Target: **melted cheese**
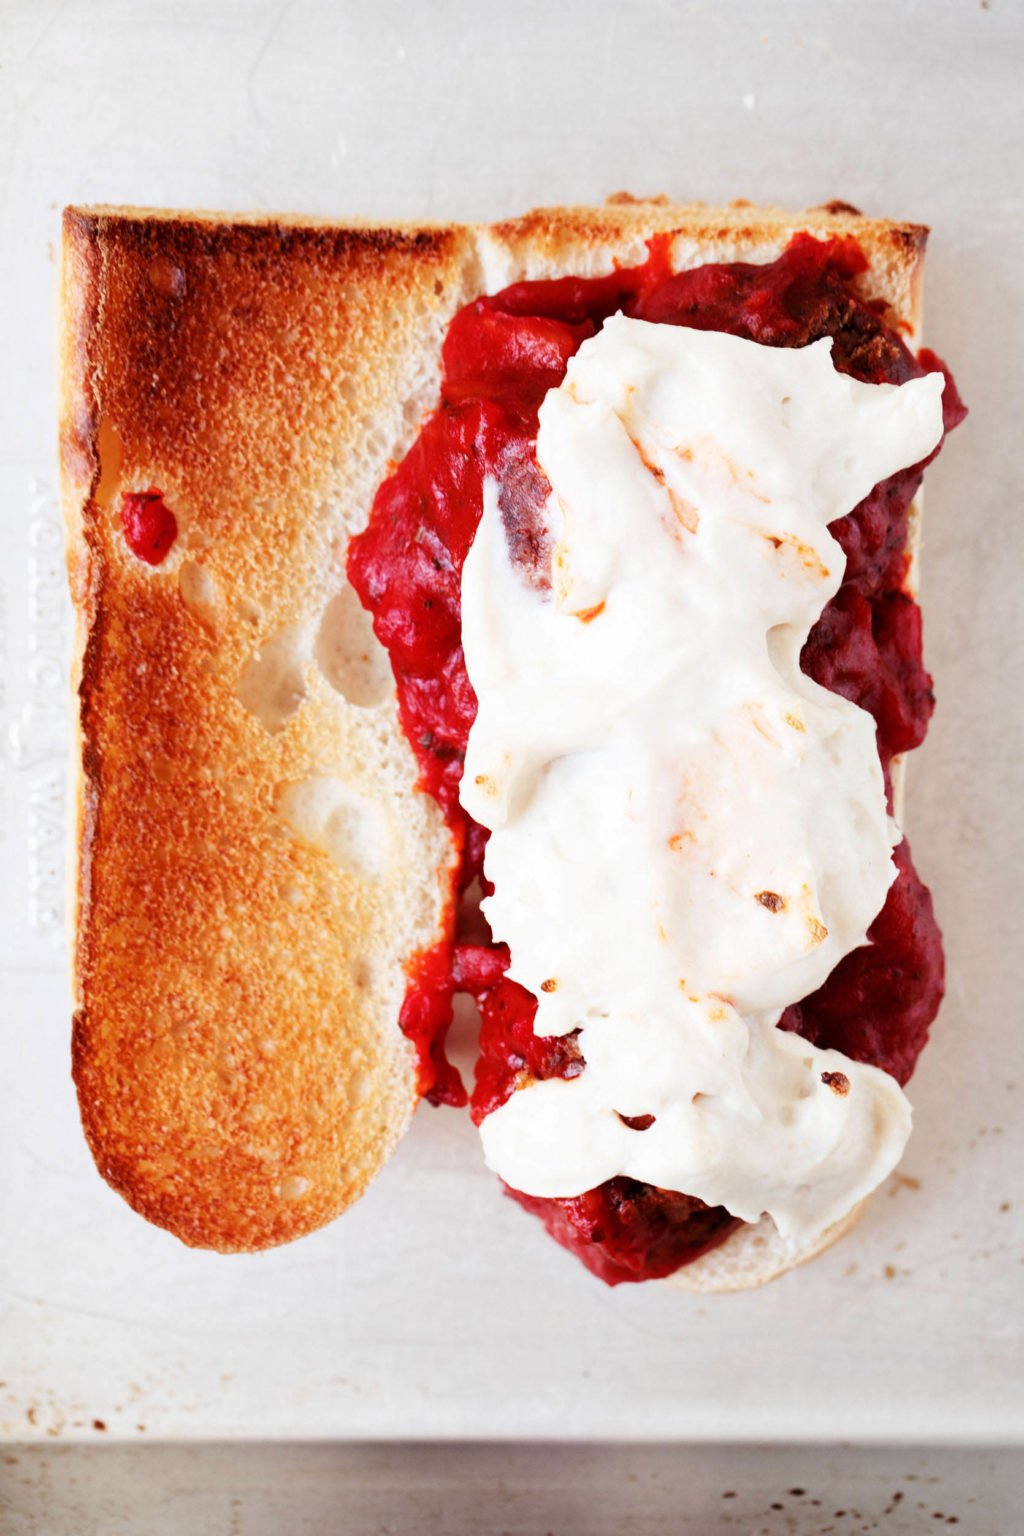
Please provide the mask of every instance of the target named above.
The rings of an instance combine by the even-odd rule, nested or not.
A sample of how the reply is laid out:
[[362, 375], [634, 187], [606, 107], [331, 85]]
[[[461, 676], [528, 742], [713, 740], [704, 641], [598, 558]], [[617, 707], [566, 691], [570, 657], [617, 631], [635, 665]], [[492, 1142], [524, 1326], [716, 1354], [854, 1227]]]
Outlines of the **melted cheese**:
[[[827, 338], [803, 349], [774, 349], [729, 336], [615, 317], [582, 346], [541, 408], [537, 457], [550, 482], [551, 589], [541, 591], [513, 567], [492, 481], [462, 582], [464, 653], [480, 708], [470, 735], [461, 795], [466, 810], [491, 831], [485, 869], [496, 890], [484, 907], [495, 937], [511, 946], [510, 975], [538, 997], [537, 1034], [577, 1031], [586, 1067], [576, 1079], [528, 1083], [481, 1127], [486, 1160], [511, 1186], [537, 1196], [574, 1196], [619, 1173], [698, 1197], [753, 1222], [768, 1212], [785, 1238], [802, 1242], [840, 1218], [893, 1169], [910, 1134], [910, 1106], [893, 1078], [776, 1028], [782, 1009], [818, 988], [843, 956], [863, 943], [895, 874], [890, 852], [900, 833], [888, 817], [871, 716], [802, 675], [798, 657], [809, 630], [841, 583], [845, 556], [826, 525], [850, 510], [880, 480], [928, 455], [941, 437], [941, 375], [893, 386], [860, 384], [833, 369]], [[655, 1123], [636, 1131], [623, 1119], [652, 1115]]]

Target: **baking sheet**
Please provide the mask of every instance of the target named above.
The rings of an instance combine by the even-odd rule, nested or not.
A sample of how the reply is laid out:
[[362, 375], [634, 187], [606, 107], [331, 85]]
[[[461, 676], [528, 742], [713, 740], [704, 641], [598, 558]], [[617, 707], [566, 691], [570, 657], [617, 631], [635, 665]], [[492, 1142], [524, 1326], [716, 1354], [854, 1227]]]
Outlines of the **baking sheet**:
[[[1018, 445], [1024, 339], [1018, 290], [1024, 230], [1020, 177], [1024, 9], [1008, 0], [723, 3], [719, 0], [493, 4], [6, 2], [0, 9], [0, 941], [0, 1180], [0, 1422], [9, 1437], [555, 1437], [1009, 1441], [1021, 1436], [1021, 1007], [1021, 458]], [[952, 362], [973, 414], [930, 473], [923, 580], [928, 652], [941, 702], [928, 744], [911, 767], [909, 825], [921, 870], [933, 884], [950, 951], [949, 998], [911, 1091], [918, 1125], [901, 1175], [882, 1191], [856, 1233], [823, 1259], [757, 1294], [698, 1299], [653, 1286], [604, 1290], [497, 1191], [464, 1120], [428, 1109], [368, 1197], [338, 1225], [287, 1250], [230, 1259], [189, 1251], [139, 1220], [98, 1179], [80, 1138], [68, 1067], [63, 917], [66, 608], [55, 492], [52, 361], [54, 258], [60, 204], [79, 200], [398, 217], [494, 217], [546, 201], [595, 200], [621, 187], [720, 201], [741, 194], [800, 206], [838, 195], [869, 210], [931, 222], [925, 330]]]
[[98, 1530], [109, 1536], [322, 1536], [329, 1532], [366, 1536], [534, 1536], [665, 1536], [919, 1536], [923, 1530], [948, 1536], [1004, 1536], [1019, 1529], [1020, 1457], [1015, 1451], [954, 1449], [640, 1445], [407, 1444], [392, 1441], [368, 1444], [95, 1446], [46, 1444], [22, 1451], [8, 1477], [11, 1497], [3, 1536], [77, 1536]]

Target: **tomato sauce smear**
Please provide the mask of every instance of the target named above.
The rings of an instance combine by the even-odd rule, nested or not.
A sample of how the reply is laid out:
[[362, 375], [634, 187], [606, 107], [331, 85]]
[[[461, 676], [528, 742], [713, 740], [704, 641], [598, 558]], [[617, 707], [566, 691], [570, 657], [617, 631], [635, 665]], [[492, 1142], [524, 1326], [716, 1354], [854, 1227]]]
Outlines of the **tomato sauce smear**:
[[[645, 263], [604, 276], [523, 282], [467, 305], [454, 316], [443, 346], [441, 400], [403, 461], [378, 489], [366, 530], [349, 546], [348, 573], [393, 663], [402, 726], [418, 759], [421, 788], [438, 800], [460, 852], [455, 898], [482, 877], [486, 831], [466, 816], [458, 797], [467, 740], [477, 707], [461, 651], [461, 571], [481, 514], [484, 477], [494, 476], [511, 553], [529, 580], [546, 558], [543, 508], [548, 486], [535, 458], [538, 410], [547, 391], [560, 383], [573, 352], [616, 311], [649, 321], [729, 332], [771, 346], [802, 346], [828, 334], [836, 368], [867, 383], [899, 383], [939, 367], [947, 378], [943, 407], [946, 432], [966, 414], [949, 373], [933, 353], [911, 353], [878, 304], [860, 298], [853, 282], [868, 266], [855, 240], [797, 236], [774, 262], [711, 264], [674, 274], [669, 263], [670, 237], [654, 237]], [[890, 796], [892, 759], [922, 742], [933, 707], [931, 680], [922, 663], [920, 611], [907, 588], [908, 510], [921, 481], [924, 462], [891, 476], [831, 528], [848, 557], [844, 582], [808, 638], [800, 663], [808, 676], [871, 712]], [[902, 1085], [912, 1071], [943, 993], [943, 953], [929, 893], [918, 878], [905, 840], [894, 854], [900, 872], [864, 946], [845, 958], [819, 990], [785, 1011], [780, 1026], [890, 1072]], [[552, 1039], [533, 1035], [534, 997], [505, 974], [509, 957], [504, 945], [464, 941], [453, 935], [412, 965], [400, 1024], [419, 1049], [421, 1092], [434, 1103], [465, 1104], [467, 1093], [444, 1048], [455, 991], [470, 993], [479, 1005], [482, 1030], [471, 1113], [477, 1124], [529, 1078], [571, 1077], [586, 1069], [574, 1036]], [[722, 1208], [709, 1208], [694, 1198], [618, 1177], [573, 1199], [539, 1199], [508, 1191], [609, 1285], [666, 1276], [721, 1243], [740, 1223]]]
[[149, 566], [159, 566], [170, 551], [178, 535], [177, 519], [165, 502], [161, 490], [151, 487], [145, 492], [122, 492], [120, 514], [125, 540], [134, 555]]

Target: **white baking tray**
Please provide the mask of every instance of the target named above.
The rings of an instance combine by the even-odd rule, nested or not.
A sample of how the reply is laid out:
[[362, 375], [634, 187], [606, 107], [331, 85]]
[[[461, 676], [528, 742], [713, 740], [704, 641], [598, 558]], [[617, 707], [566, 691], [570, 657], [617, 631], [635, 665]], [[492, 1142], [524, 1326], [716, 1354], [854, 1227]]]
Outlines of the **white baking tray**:
[[[1024, 9], [1005, 0], [940, 3], [602, 3], [434, 4], [6, 2], [0, 32], [0, 602], [0, 962], [3, 1110], [0, 1122], [0, 1422], [11, 1439], [425, 1438], [1014, 1442], [1024, 1430], [1021, 1337], [1021, 818], [1022, 297], [1021, 96]], [[973, 413], [930, 474], [923, 573], [928, 653], [941, 702], [927, 746], [910, 769], [909, 825], [921, 869], [934, 886], [950, 954], [949, 997], [911, 1090], [917, 1126], [902, 1175], [883, 1189], [856, 1232], [825, 1258], [758, 1293], [700, 1300], [654, 1285], [605, 1290], [497, 1191], [464, 1118], [427, 1109], [369, 1196], [339, 1224], [289, 1249], [236, 1259], [189, 1251], [133, 1215], [101, 1182], [81, 1141], [69, 1073], [63, 913], [66, 606], [55, 493], [52, 310], [59, 205], [71, 199], [408, 218], [499, 216], [542, 201], [593, 200], [621, 187], [717, 200], [741, 194], [799, 205], [832, 197], [931, 223], [926, 334], [952, 361]]]

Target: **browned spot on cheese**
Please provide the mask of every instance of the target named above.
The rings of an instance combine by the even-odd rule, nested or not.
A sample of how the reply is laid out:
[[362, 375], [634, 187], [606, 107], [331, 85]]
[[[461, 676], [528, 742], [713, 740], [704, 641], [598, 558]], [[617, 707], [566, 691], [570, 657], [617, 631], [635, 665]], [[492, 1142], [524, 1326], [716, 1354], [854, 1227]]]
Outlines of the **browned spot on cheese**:
[[604, 611], [606, 605], [604, 599], [601, 602], [591, 607], [579, 611], [574, 615], [581, 623], [588, 624]]
[[826, 1071], [821, 1074], [821, 1081], [827, 1086], [838, 1096], [845, 1097], [850, 1091], [850, 1082], [845, 1073]]
[[780, 536], [765, 534], [764, 536], [775, 549], [779, 549], [786, 545], [792, 548], [804, 568], [813, 572], [821, 579], [827, 579], [830, 571], [823, 563], [814, 548], [791, 534], [784, 534]]
[[660, 485], [665, 485], [665, 476], [661, 468], [647, 457], [639, 441], [630, 433], [630, 437], [644, 466]]
[[766, 890], [756, 894], [755, 900], [768, 910], [774, 913], [784, 910], [786, 906], [786, 901], [782, 896], [774, 892]]
[[753, 489], [751, 485], [743, 482], [746, 480], [752, 480], [756, 478], [753, 471], [748, 469], [742, 477], [735, 462], [727, 455], [723, 453], [720, 456], [728, 472], [732, 483], [757, 500], [765, 504], [770, 502], [770, 497]]
[[[667, 484], [663, 470], [655, 463], [648, 458], [639, 442], [631, 434], [631, 439], [644, 466], [657, 482], [661, 486], [666, 490], [677, 520], [689, 533], [696, 533], [699, 525], [699, 512], [694, 506]], [[677, 456], [686, 461], [693, 460], [692, 450], [686, 448], [677, 450]]]
[[667, 487], [673, 510], [679, 522], [688, 532], [695, 534], [698, 530], [700, 520], [699, 513], [696, 507], [672, 489]]
[[785, 717], [786, 723], [799, 732], [806, 732], [806, 727], [803, 721], [798, 717], [792, 714], [787, 713]]
[[558, 986], [557, 978], [548, 978], [541, 983], [541, 991], [548, 993], [552, 993], [556, 991]]
[[668, 846], [671, 850], [676, 852], [681, 850], [685, 843], [695, 841], [694, 834], [684, 830], [670, 836], [667, 841]]
[[828, 936], [828, 929], [821, 921], [813, 916], [807, 916], [807, 923], [811, 936], [812, 941], [815, 945], [823, 942]]

